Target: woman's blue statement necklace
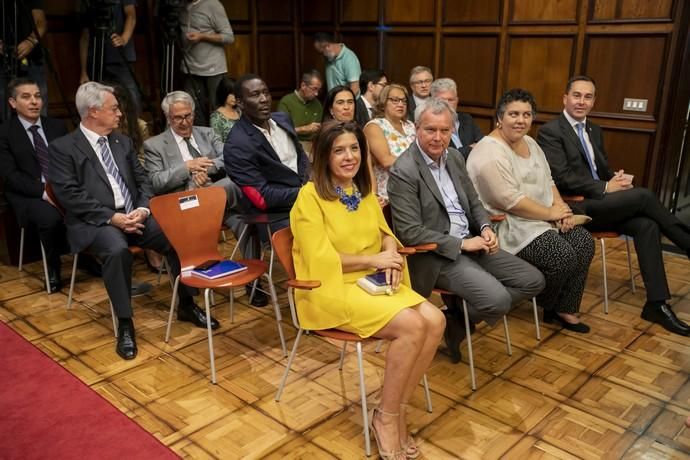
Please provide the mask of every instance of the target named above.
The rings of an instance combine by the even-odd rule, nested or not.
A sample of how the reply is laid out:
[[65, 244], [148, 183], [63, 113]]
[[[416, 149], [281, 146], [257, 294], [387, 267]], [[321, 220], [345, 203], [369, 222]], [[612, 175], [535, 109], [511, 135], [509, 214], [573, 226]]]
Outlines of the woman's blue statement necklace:
[[353, 182], [353, 193], [349, 195], [339, 186], [335, 186], [335, 193], [339, 196], [339, 200], [342, 204], [346, 206], [346, 209], [350, 212], [356, 211], [361, 201], [361, 194]]

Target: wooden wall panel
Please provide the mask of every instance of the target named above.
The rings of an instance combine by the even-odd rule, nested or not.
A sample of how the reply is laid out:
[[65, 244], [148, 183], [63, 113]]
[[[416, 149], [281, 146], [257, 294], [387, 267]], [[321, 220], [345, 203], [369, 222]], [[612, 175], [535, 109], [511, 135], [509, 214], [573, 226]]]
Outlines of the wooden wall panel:
[[301, 19], [304, 24], [320, 23], [332, 24], [335, 20], [335, 7], [334, 2], [328, 2], [320, 0], [301, 0], [300, 5]]
[[507, 77], [503, 86], [503, 90], [518, 87], [526, 89], [533, 93], [540, 111], [557, 112], [562, 111], [562, 98], [564, 84], [573, 72], [573, 65], [575, 38], [566, 36], [514, 36], [510, 38], [509, 55], [505, 63]]
[[627, 20], [671, 20], [673, 4], [673, 0], [594, 0], [594, 6], [592, 10], [591, 17], [593, 21]]
[[291, 33], [270, 33], [264, 32], [258, 38], [259, 73], [267, 83], [272, 92], [287, 92], [295, 88], [295, 65], [293, 41], [293, 37]]
[[545, 22], [576, 23], [578, 0], [511, 0], [510, 5], [510, 22]]
[[[664, 59], [666, 44], [666, 36], [632, 36], [621, 35], [617, 36], [593, 36], [589, 37], [586, 55], [584, 59], [584, 72], [594, 78], [597, 84], [597, 97], [595, 111], [616, 114], [624, 113], [635, 116], [644, 115], [655, 116], [658, 106], [658, 99], [663, 81]], [[624, 97], [648, 99], [647, 112], [622, 112]]]
[[433, 24], [435, 13], [435, 4], [436, 0], [385, 0], [385, 12], [384, 16], [386, 24], [422, 24], [426, 25]]
[[[74, 98], [79, 85], [80, 71], [80, 65], [78, 59], [75, 60], [79, 37], [78, 32], [76, 31], [55, 32], [46, 35], [46, 45], [50, 50], [52, 61], [56, 66], [56, 70], [64, 91], [65, 101], [61, 99], [61, 95], [57, 85], [51, 74], [48, 75], [49, 109], [49, 116], [62, 117], [67, 117], [67, 109], [64, 107], [63, 102], [69, 105], [71, 110], [76, 110], [74, 106]], [[70, 63], [70, 65], [62, 65], [62, 63]]]
[[241, 34], [235, 33], [235, 40], [233, 44], [225, 48], [226, 59], [228, 64], [228, 72], [231, 77], [235, 79], [244, 74], [250, 72], [252, 68], [251, 63], [251, 36], [248, 34]]
[[409, 87], [409, 73], [412, 67], [419, 65], [427, 66], [433, 69], [434, 43], [434, 38], [432, 34], [401, 35], [402, 34], [389, 34], [385, 36], [384, 45], [384, 70], [388, 76], [389, 82], [396, 82]]
[[646, 183], [647, 179], [646, 175], [648, 159], [653, 141], [653, 133], [645, 132], [637, 132], [629, 130], [611, 129], [604, 129], [603, 135], [605, 148], [608, 155], [610, 167], [615, 171], [623, 168], [627, 173], [635, 175], [634, 184], [641, 185]]
[[[298, 69], [300, 73], [311, 69], [315, 69], [324, 74], [325, 68], [325, 58], [315, 50], [313, 43], [314, 34], [310, 33], [306, 33], [302, 35], [301, 42], [301, 59], [302, 67]], [[324, 85], [325, 87], [325, 80]]]
[[496, 85], [498, 74], [498, 55], [499, 39], [498, 35], [456, 36], [443, 36], [441, 44], [441, 58], [440, 71], [437, 77], [446, 77], [453, 78], [457, 83], [460, 100], [465, 104], [493, 108], [495, 103]]
[[251, 20], [250, 13], [250, 0], [220, 0], [224, 7], [227, 15], [231, 23], [236, 22], [248, 22]]
[[442, 16], [444, 25], [481, 24], [500, 24], [501, 20], [502, 0], [443, 0], [443, 11]]
[[279, 2], [275, 2], [274, 0], [257, 0], [257, 13], [259, 23], [284, 24], [292, 24], [293, 20], [293, 0], [283, 0]]
[[378, 35], [375, 33], [343, 32], [342, 31], [343, 41], [348, 47], [354, 51], [358, 58], [362, 69], [377, 68], [379, 67], [378, 60]]
[[341, 9], [340, 14], [341, 21], [345, 24], [352, 23], [377, 23], [379, 15], [379, 0], [340, 0]]

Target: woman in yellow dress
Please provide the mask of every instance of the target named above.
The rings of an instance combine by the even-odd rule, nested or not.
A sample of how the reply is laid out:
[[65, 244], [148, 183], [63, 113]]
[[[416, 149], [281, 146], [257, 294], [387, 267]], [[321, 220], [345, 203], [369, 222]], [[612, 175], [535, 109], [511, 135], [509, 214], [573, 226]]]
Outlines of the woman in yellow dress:
[[[406, 413], [407, 402], [432, 361], [445, 327], [444, 315], [433, 305], [411, 289], [407, 268], [397, 250], [400, 245], [388, 226], [372, 188], [370, 175], [366, 167], [368, 154], [364, 135], [356, 123], [332, 121], [324, 125], [315, 140], [312, 180], [301, 189], [290, 215], [291, 227], [294, 235], [293, 254], [297, 277], [301, 279], [319, 279], [322, 287], [309, 291], [297, 291], [296, 296], [298, 313], [302, 327], [313, 330], [335, 328], [354, 333], [364, 338], [373, 336], [391, 341], [387, 353], [381, 400], [371, 419], [371, 427], [382, 458], [415, 458], [421, 453], [407, 428]], [[388, 295], [372, 295], [357, 285], [357, 279], [380, 270], [384, 271], [391, 288]]]

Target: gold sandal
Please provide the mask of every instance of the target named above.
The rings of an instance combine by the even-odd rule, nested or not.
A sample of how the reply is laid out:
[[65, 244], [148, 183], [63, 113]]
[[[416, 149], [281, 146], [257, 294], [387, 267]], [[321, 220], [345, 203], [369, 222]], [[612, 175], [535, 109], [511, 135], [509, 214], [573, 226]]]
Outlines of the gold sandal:
[[[405, 455], [407, 459], [415, 459], [420, 456], [421, 452], [411, 432], [408, 432], [406, 441], [403, 443], [401, 443], [402, 450]], [[401, 409], [407, 412], [408, 404], [401, 404]]]
[[378, 450], [378, 454], [382, 460], [394, 460], [403, 458], [407, 458], [405, 454], [401, 450], [395, 451], [391, 451], [387, 452], [382, 450], [379, 440], [377, 431], [374, 425], [374, 419], [377, 413], [383, 415], [391, 417], [399, 417], [399, 413], [390, 413], [382, 411], [378, 408], [373, 408], [369, 421], [369, 428], [374, 437]]

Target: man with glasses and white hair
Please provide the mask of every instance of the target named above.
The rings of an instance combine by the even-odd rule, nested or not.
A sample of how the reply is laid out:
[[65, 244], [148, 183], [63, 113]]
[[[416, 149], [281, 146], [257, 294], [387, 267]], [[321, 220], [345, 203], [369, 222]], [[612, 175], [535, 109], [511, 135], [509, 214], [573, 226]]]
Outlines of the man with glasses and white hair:
[[430, 95], [430, 88], [433, 81], [433, 75], [431, 69], [425, 66], [416, 66], [411, 69], [409, 82], [412, 94], [408, 101], [408, 117], [411, 121], [415, 121], [415, 115], [416, 107], [422, 104]]
[[[174, 91], [164, 97], [161, 106], [169, 127], [164, 132], [145, 141], [144, 146], [144, 165], [149, 175], [155, 195], [210, 186], [217, 186], [225, 189], [227, 196], [226, 215], [225, 222], [238, 237], [241, 231], [242, 223], [235, 213], [244, 211], [240, 207], [241, 191], [226, 174], [223, 156], [224, 142], [211, 127], [194, 126], [195, 114], [195, 102], [189, 94], [183, 91]], [[264, 292], [257, 291], [252, 299], [252, 306], [267, 306], [268, 300]], [[255, 257], [259, 252], [252, 250], [249, 240], [245, 238], [240, 249], [245, 257]]]
[[432, 83], [430, 87], [430, 97], [438, 98], [446, 101], [449, 105], [457, 114], [457, 119], [455, 122], [455, 131], [452, 133], [450, 146], [461, 152], [466, 160], [475, 144], [484, 136], [478, 126], [474, 123], [473, 118], [468, 114], [458, 111], [458, 105], [459, 101], [456, 82], [449, 78], [439, 78]]
[[[122, 116], [112, 87], [89, 81], [79, 87], [75, 101], [81, 120], [79, 127], [71, 133], [54, 140], [49, 146], [50, 157], [49, 176], [58, 201], [66, 210], [65, 223], [72, 252], [76, 253], [87, 249], [103, 262], [103, 278], [107, 292], [119, 321], [116, 351], [124, 359], [133, 359], [138, 354], [132, 318], [131, 294], [132, 256], [128, 246], [133, 245], [154, 250], [166, 256], [173, 276], [180, 274], [180, 261], [147, 207], [152, 190], [148, 176], [139, 161], [130, 138], [115, 131]], [[180, 285], [178, 319], [206, 328], [206, 314], [194, 304], [193, 295], [196, 291]], [[212, 329], [220, 326], [216, 320], [209, 318]]]

